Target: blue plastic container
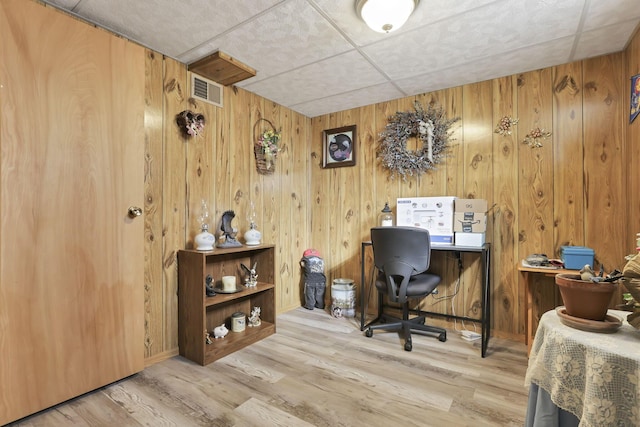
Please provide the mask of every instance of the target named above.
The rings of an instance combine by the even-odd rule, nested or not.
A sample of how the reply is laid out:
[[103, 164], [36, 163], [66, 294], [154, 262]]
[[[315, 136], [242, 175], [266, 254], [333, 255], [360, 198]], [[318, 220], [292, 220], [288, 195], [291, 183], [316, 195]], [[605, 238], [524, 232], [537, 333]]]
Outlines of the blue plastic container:
[[566, 269], [580, 270], [587, 264], [593, 267], [594, 259], [594, 250], [588, 247], [576, 246], [561, 246], [561, 255]]

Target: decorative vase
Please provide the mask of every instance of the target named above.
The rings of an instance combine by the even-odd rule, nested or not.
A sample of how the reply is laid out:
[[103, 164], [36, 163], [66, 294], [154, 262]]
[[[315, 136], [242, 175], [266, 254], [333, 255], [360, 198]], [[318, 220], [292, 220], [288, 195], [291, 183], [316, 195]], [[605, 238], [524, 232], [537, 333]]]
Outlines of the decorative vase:
[[259, 245], [261, 242], [261, 233], [258, 229], [257, 231], [256, 225], [252, 222], [250, 225], [250, 229], [246, 231], [244, 235], [245, 243], [246, 245], [251, 246]]
[[208, 225], [203, 223], [202, 228], [200, 233], [196, 235], [194, 241], [196, 246], [196, 250], [202, 251], [206, 251], [213, 250], [215, 241], [215, 236], [208, 231]]
[[594, 282], [581, 280], [580, 275], [574, 274], [556, 274], [555, 281], [559, 288], [566, 311], [569, 316], [598, 321], [604, 321], [606, 317], [608, 309], [612, 296], [618, 285], [617, 282]]

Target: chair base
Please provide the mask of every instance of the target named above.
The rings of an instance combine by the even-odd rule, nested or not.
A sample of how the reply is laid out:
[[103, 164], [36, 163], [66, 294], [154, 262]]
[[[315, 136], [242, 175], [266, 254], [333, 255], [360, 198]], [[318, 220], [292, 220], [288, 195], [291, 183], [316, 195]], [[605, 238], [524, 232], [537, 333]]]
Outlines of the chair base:
[[365, 334], [368, 338], [373, 336], [373, 330], [380, 329], [387, 331], [398, 331], [402, 330], [405, 340], [404, 348], [407, 352], [412, 350], [412, 341], [411, 332], [413, 331], [422, 334], [435, 334], [441, 342], [445, 342], [447, 338], [445, 329], [433, 326], [425, 325], [425, 316], [420, 316], [409, 319], [401, 319], [384, 315], [380, 316], [380, 322], [390, 322], [370, 326], [365, 330]]

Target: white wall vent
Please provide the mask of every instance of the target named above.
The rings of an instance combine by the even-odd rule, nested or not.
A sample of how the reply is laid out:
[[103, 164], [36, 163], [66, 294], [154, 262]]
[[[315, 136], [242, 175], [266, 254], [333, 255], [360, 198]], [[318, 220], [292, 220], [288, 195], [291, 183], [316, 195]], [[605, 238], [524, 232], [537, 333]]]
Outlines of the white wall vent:
[[191, 96], [196, 99], [215, 105], [219, 107], [223, 107], [223, 86], [219, 84], [191, 72]]

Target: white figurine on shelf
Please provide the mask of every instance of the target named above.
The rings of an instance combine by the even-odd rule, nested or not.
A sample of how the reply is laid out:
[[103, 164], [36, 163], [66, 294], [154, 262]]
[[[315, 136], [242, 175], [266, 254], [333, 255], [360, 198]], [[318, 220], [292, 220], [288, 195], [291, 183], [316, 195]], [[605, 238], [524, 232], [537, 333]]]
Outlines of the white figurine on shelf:
[[228, 333], [229, 332], [224, 323], [223, 324], [215, 328], [214, 329], [213, 334], [214, 332], [214, 338], [224, 338]]
[[251, 314], [248, 320], [249, 327], [257, 327], [261, 325], [261, 318], [260, 320], [261, 308], [259, 307], [254, 307], [251, 312]]
[[245, 273], [245, 286], [248, 287], [256, 287], [257, 285], [257, 280], [258, 276], [256, 270], [257, 266], [257, 262], [256, 261], [251, 269], [250, 269], [243, 264], [242, 263], [240, 264]]

